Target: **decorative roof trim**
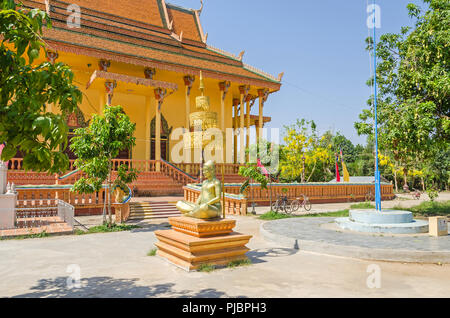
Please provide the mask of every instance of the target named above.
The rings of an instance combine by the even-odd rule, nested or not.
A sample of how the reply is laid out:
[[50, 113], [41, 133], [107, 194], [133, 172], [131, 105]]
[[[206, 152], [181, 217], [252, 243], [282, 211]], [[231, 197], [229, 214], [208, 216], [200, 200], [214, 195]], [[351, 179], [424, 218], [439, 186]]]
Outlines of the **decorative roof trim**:
[[[199, 11], [195, 10], [194, 13], [196, 19], [197, 27], [199, 31], [202, 42], [206, 44], [207, 40], [207, 34], [204, 33], [203, 28], [201, 24], [200, 18]], [[203, 4], [202, 5], [203, 7]]]
[[229, 58], [231, 58], [237, 61], [240, 61], [238, 56], [237, 56], [234, 54], [230, 53], [226, 51], [215, 47], [207, 44], [206, 48], [209, 50], [214, 51], [212, 52], [218, 53]]
[[92, 85], [95, 79], [99, 78], [107, 80], [116, 81], [138, 85], [141, 85], [149, 87], [163, 88], [170, 89], [174, 91], [178, 90], [178, 85], [174, 83], [159, 81], [143, 78], [132, 76], [127, 75], [96, 70], [91, 76], [89, 81], [86, 86], [86, 90]]
[[[257, 68], [247, 64], [243, 63], [244, 68], [249, 71], [261, 76], [265, 77], [271, 80], [279, 83], [280, 81], [281, 83], [280, 75], [278, 78], [272, 75]], [[282, 79], [282, 76], [281, 77]]]
[[153, 67], [159, 69], [180, 73], [187, 75], [194, 75], [198, 76], [201, 69], [205, 77], [207, 77], [219, 80], [227, 80], [236, 83], [240, 83], [246, 85], [251, 85], [271, 89], [277, 92], [280, 88], [280, 84], [272, 81], [247, 77], [243, 75], [239, 75], [205, 68], [200, 69], [195, 67], [161, 61], [133, 55], [126, 55], [120, 52], [108, 51], [74, 44], [50, 39], [47, 38], [46, 40], [50, 48], [61, 51], [75, 54], [89, 56], [101, 59], [102, 58], [122, 63], [142, 66], [145, 67]]

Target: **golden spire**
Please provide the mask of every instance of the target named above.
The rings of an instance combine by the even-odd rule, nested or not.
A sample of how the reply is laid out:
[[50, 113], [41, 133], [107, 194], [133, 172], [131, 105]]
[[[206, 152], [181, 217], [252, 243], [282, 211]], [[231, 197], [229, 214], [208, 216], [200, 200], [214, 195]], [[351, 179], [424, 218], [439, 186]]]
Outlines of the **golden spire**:
[[199, 88], [201, 92], [201, 96], [204, 96], [204, 90], [205, 88], [203, 80], [202, 71], [200, 71], [200, 84]]
[[201, 96], [196, 97], [196, 106], [197, 110], [204, 111], [206, 112], [209, 111], [210, 105], [210, 101], [209, 97], [204, 95], [205, 86], [204, 83], [203, 78], [202, 71], [200, 71], [200, 84], [199, 88], [201, 92]]

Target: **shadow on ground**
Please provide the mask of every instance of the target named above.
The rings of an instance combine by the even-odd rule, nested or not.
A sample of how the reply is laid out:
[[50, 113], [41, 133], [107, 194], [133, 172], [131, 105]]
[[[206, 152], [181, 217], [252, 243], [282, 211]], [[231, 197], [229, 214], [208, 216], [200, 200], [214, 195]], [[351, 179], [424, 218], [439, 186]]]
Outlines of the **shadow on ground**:
[[129, 232], [133, 233], [146, 232], [153, 232], [159, 230], [167, 230], [171, 228], [170, 224], [167, 222], [162, 223], [158, 224], [151, 224], [143, 222], [139, 222], [141, 223], [130, 223], [127, 225], [136, 225], [140, 227], [138, 228], [133, 229]]
[[[140, 279], [116, 279], [109, 277], [93, 277], [82, 279], [80, 288], [68, 288], [67, 277], [59, 277], [55, 279], [42, 279], [38, 281], [37, 285], [30, 288], [30, 292], [23, 294], [14, 296], [13, 298], [138, 298], [161, 297], [194, 298], [228, 298], [230, 296], [223, 292], [213, 289], [204, 289], [199, 291], [179, 290], [174, 290], [175, 284], [171, 283], [162, 284], [158, 284], [150, 286], [141, 286], [137, 284]], [[238, 296], [238, 298], [246, 298], [243, 296]]]
[[258, 249], [249, 251], [246, 255], [247, 255], [252, 262], [253, 264], [262, 263], [266, 262], [265, 258], [281, 257], [288, 256], [295, 254], [299, 251], [298, 250], [286, 248], [270, 248], [266, 249]]

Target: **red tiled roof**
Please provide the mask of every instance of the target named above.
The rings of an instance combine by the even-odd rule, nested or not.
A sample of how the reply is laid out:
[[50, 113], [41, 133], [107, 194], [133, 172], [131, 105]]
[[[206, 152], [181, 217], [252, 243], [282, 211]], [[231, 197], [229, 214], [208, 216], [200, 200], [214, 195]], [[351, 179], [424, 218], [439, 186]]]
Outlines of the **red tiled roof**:
[[199, 27], [197, 23], [195, 13], [192, 11], [190, 11], [168, 4], [167, 7], [169, 18], [173, 23], [173, 31], [179, 36], [183, 31], [183, 38], [189, 39], [198, 42], [202, 42], [202, 39], [200, 33]]
[[[68, 28], [67, 21], [69, 14], [67, 10], [68, 3], [58, 0], [50, 0], [50, 15], [52, 19], [53, 28], [44, 32], [44, 38], [54, 49], [65, 50], [79, 54], [110, 59], [131, 64], [159, 67], [168, 70], [194, 75], [203, 70], [205, 75], [222, 80], [226, 80], [278, 90], [280, 83], [266, 76], [262, 73], [248, 70], [240, 60], [211, 50], [202, 41], [201, 27], [195, 11], [185, 9], [171, 5], [167, 5], [167, 21], [165, 12], [166, 6], [163, 0], [108, 0], [102, 1], [86, 0], [70, 1], [81, 6], [81, 28]], [[44, 0], [22, 0], [27, 7], [36, 7], [45, 10]], [[181, 42], [171, 36], [172, 32], [178, 35], [183, 31], [183, 38]], [[172, 30], [169, 30], [170, 21], [173, 21]]]

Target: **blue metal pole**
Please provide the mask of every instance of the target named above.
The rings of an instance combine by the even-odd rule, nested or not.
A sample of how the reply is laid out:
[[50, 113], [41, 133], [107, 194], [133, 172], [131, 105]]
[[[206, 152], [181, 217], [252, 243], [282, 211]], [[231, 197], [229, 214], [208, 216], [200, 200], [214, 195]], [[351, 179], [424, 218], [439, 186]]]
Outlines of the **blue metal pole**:
[[378, 157], [378, 134], [377, 111], [377, 68], [376, 45], [376, 13], [375, 0], [373, 0], [374, 13], [373, 34], [374, 59], [374, 114], [375, 136], [375, 166], [376, 164], [375, 173], [375, 196], [376, 210], [381, 212], [381, 198], [380, 179], [380, 175]]

